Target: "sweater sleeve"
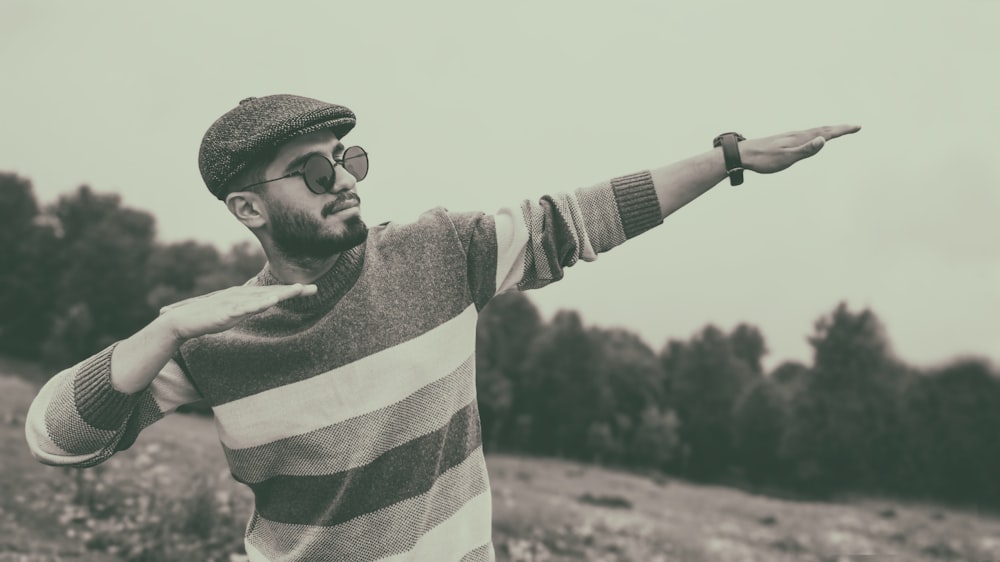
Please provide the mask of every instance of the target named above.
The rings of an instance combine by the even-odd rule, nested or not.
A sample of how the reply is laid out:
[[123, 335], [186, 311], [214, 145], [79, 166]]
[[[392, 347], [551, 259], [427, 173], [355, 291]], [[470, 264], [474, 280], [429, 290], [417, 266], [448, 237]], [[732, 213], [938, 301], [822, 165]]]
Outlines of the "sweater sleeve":
[[200, 395], [177, 362], [172, 359], [147, 388], [134, 394], [124, 394], [111, 385], [111, 357], [115, 344], [80, 363], [57, 374], [44, 385], [30, 406], [26, 421], [26, 440], [34, 457], [44, 464], [79, 467], [90, 467], [105, 461], [116, 452], [131, 447], [141, 430], [183, 405], [200, 399]]
[[566, 193], [543, 197], [536, 202], [525, 199], [518, 207], [503, 208], [493, 215], [453, 215], [452, 219], [465, 247], [468, 264], [468, 277], [473, 298], [479, 309], [497, 293], [509, 290], [527, 290], [543, 287], [564, 277], [564, 269], [580, 261], [595, 261], [598, 255], [660, 224], [663, 220], [650, 172], [644, 171]]

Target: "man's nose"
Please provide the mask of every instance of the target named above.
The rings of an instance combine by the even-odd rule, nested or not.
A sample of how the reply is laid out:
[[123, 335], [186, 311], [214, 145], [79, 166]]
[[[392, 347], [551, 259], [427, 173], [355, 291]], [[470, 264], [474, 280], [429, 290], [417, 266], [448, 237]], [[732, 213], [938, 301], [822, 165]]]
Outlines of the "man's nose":
[[337, 164], [334, 169], [334, 174], [335, 180], [330, 190], [331, 193], [338, 193], [351, 190], [356, 186], [357, 181], [355, 177], [351, 174], [341, 165]]

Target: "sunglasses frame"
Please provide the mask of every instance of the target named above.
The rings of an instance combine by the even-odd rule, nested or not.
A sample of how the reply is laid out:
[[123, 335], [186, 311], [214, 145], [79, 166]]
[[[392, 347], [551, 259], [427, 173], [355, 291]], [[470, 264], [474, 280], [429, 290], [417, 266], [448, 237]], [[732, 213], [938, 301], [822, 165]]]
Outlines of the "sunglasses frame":
[[[369, 159], [367, 151], [358, 145], [354, 145], [345, 149], [343, 153], [344, 157], [340, 159], [336, 159], [332, 160], [325, 155], [317, 154], [310, 155], [302, 165], [301, 169], [280, 177], [267, 180], [248, 185], [233, 191], [243, 191], [256, 186], [289, 178], [295, 176], [302, 176], [303, 181], [308, 189], [312, 192], [319, 195], [330, 192], [328, 188], [321, 191], [316, 190], [307, 176], [306, 177], [305, 171], [311, 162], [316, 158], [320, 158], [330, 166], [331, 178], [335, 177], [337, 165], [341, 166], [348, 173], [355, 177], [355, 181], [360, 182], [367, 176], [368, 170]], [[364, 157], [366, 163], [364, 176], [357, 177], [349, 170], [345, 164], [346, 161], [351, 159]], [[361, 154], [347, 157], [348, 153], [353, 150], [360, 150]]]

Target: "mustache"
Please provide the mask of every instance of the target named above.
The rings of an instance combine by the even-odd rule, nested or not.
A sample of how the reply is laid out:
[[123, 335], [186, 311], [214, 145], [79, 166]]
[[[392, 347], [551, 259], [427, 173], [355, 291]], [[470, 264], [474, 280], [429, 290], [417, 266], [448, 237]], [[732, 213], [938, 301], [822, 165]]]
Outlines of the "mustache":
[[348, 192], [337, 196], [337, 198], [324, 206], [322, 212], [323, 216], [325, 217], [335, 213], [343, 209], [348, 202], [353, 202], [360, 204], [361, 199], [357, 194]]

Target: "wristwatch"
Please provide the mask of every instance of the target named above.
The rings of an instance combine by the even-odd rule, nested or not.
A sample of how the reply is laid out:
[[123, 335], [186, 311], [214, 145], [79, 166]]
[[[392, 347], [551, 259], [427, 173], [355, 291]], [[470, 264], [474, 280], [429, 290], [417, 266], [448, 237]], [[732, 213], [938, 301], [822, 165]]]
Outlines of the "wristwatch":
[[743, 168], [738, 146], [738, 142], [746, 139], [741, 134], [733, 132], [728, 132], [719, 135], [713, 141], [713, 147], [722, 147], [725, 165], [730, 180], [731, 186], [737, 186], [743, 183]]

